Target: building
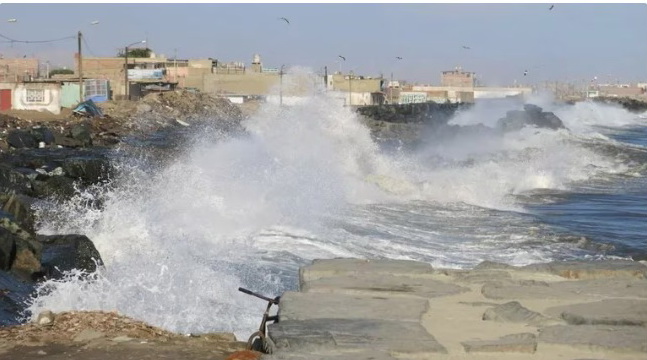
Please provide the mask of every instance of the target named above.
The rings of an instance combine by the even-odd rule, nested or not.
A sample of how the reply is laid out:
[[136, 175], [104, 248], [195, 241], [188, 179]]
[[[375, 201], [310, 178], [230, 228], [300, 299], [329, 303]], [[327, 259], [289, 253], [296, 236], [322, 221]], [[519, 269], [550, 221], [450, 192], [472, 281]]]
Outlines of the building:
[[0, 110], [10, 110], [8, 109], [23, 110], [48, 111], [54, 114], [60, 114], [61, 108], [61, 83], [52, 81], [32, 81], [30, 82], [4, 82], [0, 83]]
[[0, 58], [0, 82], [16, 82], [27, 81], [35, 79], [39, 76], [39, 61], [35, 58]]
[[441, 86], [448, 87], [475, 87], [475, 73], [471, 72], [466, 72], [461, 69], [461, 67], [457, 67], [453, 70], [449, 71], [443, 71], [441, 75]]

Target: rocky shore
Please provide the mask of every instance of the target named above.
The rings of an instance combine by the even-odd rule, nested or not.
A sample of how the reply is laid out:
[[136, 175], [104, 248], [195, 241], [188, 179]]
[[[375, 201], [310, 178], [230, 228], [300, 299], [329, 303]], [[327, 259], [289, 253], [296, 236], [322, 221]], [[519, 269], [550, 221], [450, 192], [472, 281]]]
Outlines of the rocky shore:
[[[34, 212], [34, 204], [46, 204], [55, 207], [87, 188], [94, 186], [107, 186], [118, 174], [113, 165], [114, 157], [129, 156], [129, 151], [114, 151], [123, 145], [161, 138], [162, 144], [178, 140], [176, 134], [198, 132], [207, 129], [214, 133], [230, 134], [242, 130], [240, 123], [242, 116], [240, 110], [226, 99], [199, 93], [180, 91], [151, 94], [136, 102], [120, 102], [100, 104], [105, 116], [80, 117], [68, 112], [58, 116], [41, 113], [13, 111], [0, 115], [0, 326], [15, 324], [36, 284], [46, 278], [59, 278], [64, 271], [75, 269], [92, 272], [102, 260], [91, 239], [79, 234], [64, 234], [48, 236], [37, 234], [38, 220]], [[88, 206], [102, 207], [96, 200]], [[156, 136], [163, 131], [174, 135]]]
[[270, 356], [266, 354], [265, 359], [303, 359], [313, 360], [336, 359], [554, 359], [645, 359], [647, 351], [647, 265], [633, 261], [557, 262], [517, 267], [485, 261], [471, 270], [434, 269], [429, 264], [412, 261], [389, 260], [333, 259], [315, 261], [310, 265], [301, 268], [299, 273], [300, 291], [283, 293], [279, 303], [279, 322], [268, 326]]

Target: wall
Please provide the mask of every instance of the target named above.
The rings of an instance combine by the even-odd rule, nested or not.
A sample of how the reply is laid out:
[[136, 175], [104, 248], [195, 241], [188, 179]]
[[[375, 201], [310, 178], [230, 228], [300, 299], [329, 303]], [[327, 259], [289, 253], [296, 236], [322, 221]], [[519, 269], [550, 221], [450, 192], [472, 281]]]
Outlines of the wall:
[[32, 58], [6, 58], [4, 59], [0, 59], [0, 80], [12, 82], [15, 81], [23, 81], [23, 75], [28, 74], [35, 78], [38, 74], [38, 59]]
[[42, 111], [46, 110], [56, 114], [60, 114], [60, 107], [61, 85], [57, 83], [21, 83], [16, 85], [12, 101], [13, 105], [13, 109], [22, 110], [33, 110]]
[[458, 69], [454, 71], [446, 71], [442, 72], [441, 79], [441, 86], [454, 87], [474, 87], [474, 74], [470, 72], [464, 72]]
[[[348, 75], [339, 74], [327, 75], [332, 78], [332, 90], [339, 91], [344, 91], [348, 92], [350, 86], [352, 92], [357, 92], [361, 93], [368, 92], [377, 92], [381, 91], [381, 82], [384, 80], [379, 78], [373, 79], [367, 79], [353, 78], [349, 82]], [[326, 82], [330, 84], [330, 81]]]
[[211, 90], [210, 92], [220, 94], [226, 94], [265, 95], [270, 93], [273, 88], [279, 85], [280, 78], [278, 74], [269, 74], [248, 72], [244, 74], [211, 74], [206, 77], [206, 89]]

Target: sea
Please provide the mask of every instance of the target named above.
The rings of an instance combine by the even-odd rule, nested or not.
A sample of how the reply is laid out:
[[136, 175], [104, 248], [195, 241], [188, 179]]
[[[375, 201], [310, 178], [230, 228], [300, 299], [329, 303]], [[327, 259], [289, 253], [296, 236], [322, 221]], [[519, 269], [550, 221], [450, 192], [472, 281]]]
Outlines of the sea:
[[[243, 122], [247, 133], [239, 135], [185, 129], [182, 149], [160, 150], [161, 145], [124, 144], [113, 152], [113, 164], [119, 173], [109, 183], [84, 190], [62, 205], [42, 204], [37, 211], [40, 234], [81, 233], [93, 240], [106, 265], [91, 275], [73, 271], [61, 280], [51, 280], [41, 285], [29, 305], [29, 313], [37, 315], [41, 311], [96, 310], [115, 311], [169, 330], [184, 333], [233, 332], [242, 340], [258, 328], [266, 302], [238, 291], [239, 286], [272, 297], [298, 288], [298, 268], [316, 259], [346, 257], [376, 259], [386, 258], [423, 261], [435, 267], [465, 269], [487, 260], [520, 266], [557, 260], [647, 259], [647, 114], [634, 114], [618, 106], [586, 101], [563, 105], [544, 95], [525, 100], [555, 113], [567, 128], [556, 130], [528, 127], [503, 133], [474, 130], [491, 127], [510, 110], [521, 110], [524, 103], [517, 100], [478, 100], [474, 106], [459, 111], [448, 123], [460, 129], [441, 139], [430, 132], [414, 145], [377, 142], [353, 110], [342, 106], [337, 98], [319, 89], [307, 97], [283, 106], [270, 101]], [[166, 133], [167, 141], [177, 135]]]

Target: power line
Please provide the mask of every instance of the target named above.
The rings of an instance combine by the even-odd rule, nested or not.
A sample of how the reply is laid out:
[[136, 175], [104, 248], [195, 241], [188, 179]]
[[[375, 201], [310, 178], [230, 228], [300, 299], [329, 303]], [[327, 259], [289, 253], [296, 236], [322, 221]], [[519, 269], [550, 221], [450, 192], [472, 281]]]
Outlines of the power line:
[[85, 34], [84, 36], [83, 34], [82, 39], [84, 44], [86, 49], [87, 49], [90, 54], [94, 57], [98, 57], [92, 50], [88, 44]]
[[0, 34], [0, 38], [2, 38], [8, 40], [4, 42], [15, 43], [48, 43], [66, 40], [72, 39], [76, 39], [76, 35], [59, 38], [55, 39], [45, 40], [17, 40], [6, 36], [2, 34]]

